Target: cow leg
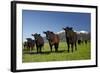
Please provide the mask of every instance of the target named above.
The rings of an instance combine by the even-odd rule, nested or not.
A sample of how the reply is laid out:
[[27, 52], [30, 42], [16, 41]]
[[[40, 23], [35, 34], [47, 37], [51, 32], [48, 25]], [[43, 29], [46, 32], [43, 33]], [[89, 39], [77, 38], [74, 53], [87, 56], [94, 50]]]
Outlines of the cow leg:
[[29, 46], [28, 47], [27, 45], [26, 50], [29, 51]]
[[40, 54], [41, 52], [41, 45], [40, 47]]
[[50, 43], [50, 47], [52, 53], [52, 45]]
[[75, 42], [75, 50], [77, 50], [77, 46]]
[[28, 52], [30, 49], [28, 45], [27, 48]]
[[73, 53], [73, 44], [71, 44], [72, 51]]
[[32, 44], [31, 46], [31, 52], [33, 49]]
[[30, 48], [30, 52], [32, 52], [33, 47], [31, 45]]
[[55, 52], [59, 51], [58, 50], [58, 44], [53, 45], [55, 46]]
[[29, 47], [30, 51], [31, 53], [31, 47]]
[[25, 44], [23, 48], [25, 49]]
[[37, 54], [38, 52], [38, 45], [37, 47]]
[[67, 43], [68, 49], [68, 53], [69, 51], [70, 45], [68, 44]]
[[33, 50], [33, 45], [32, 48], [31, 50]]
[[32, 51], [32, 46], [30, 45], [29, 44], [30, 52]]

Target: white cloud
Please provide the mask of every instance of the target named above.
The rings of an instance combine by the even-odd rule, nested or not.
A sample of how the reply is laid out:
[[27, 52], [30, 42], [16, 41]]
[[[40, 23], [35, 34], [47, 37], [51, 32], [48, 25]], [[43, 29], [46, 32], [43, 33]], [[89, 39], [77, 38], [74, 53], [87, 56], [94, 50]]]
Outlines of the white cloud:
[[[88, 34], [88, 32], [83, 30], [79, 31], [74, 30], [74, 32], [76, 32], [78, 34], [82, 33], [87, 34]], [[66, 31], [62, 30], [58, 32], [56, 33], [59, 34], [64, 32]]]
[[64, 32], [66, 31], [62, 30], [58, 32], [56, 33], [59, 34]]

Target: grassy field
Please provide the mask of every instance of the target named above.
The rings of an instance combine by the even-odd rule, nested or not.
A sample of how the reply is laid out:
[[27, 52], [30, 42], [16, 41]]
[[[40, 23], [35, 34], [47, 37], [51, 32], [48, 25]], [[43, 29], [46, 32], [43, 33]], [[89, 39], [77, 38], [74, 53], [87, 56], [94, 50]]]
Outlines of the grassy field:
[[73, 54], [71, 51], [71, 48], [69, 54], [67, 51], [67, 47], [66, 42], [60, 42], [59, 46], [59, 50], [58, 48], [59, 52], [54, 52], [55, 50], [53, 47], [53, 52], [50, 52], [50, 49], [48, 43], [45, 43], [44, 48], [42, 50], [43, 53], [40, 54], [36, 54], [36, 48], [33, 49], [31, 53], [29, 51], [24, 49], [23, 51], [22, 60], [24, 63], [31, 62], [41, 62], [56, 61], [63, 61], [67, 60], [65, 61], [70, 60], [86, 60], [91, 58], [91, 49], [89, 41], [87, 44], [83, 43], [83, 44], [77, 46], [77, 51], [74, 50]]

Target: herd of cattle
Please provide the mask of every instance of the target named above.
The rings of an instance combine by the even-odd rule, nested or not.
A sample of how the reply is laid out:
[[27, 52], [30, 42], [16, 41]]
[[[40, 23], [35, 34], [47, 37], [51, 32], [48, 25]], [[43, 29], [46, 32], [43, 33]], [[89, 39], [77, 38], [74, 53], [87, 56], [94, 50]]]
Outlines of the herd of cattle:
[[[77, 37], [76, 31], [75, 33], [72, 28], [73, 27], [67, 27], [62, 29], [65, 31], [65, 35], [66, 41], [68, 48], [68, 52], [69, 52], [70, 47], [72, 52], [73, 52], [74, 47], [76, 51], [77, 49], [77, 43], [78, 41], [78, 44], [80, 44], [84, 41], [78, 39], [77, 41]], [[44, 45], [44, 41], [43, 37], [39, 34], [36, 33], [31, 35], [34, 37], [34, 40], [30, 38], [26, 38], [27, 40], [28, 41], [24, 42], [24, 48], [26, 48], [30, 49], [31, 52], [34, 47], [36, 44], [37, 53], [41, 53], [43, 51], [41, 51]], [[55, 32], [49, 31], [44, 31], [46, 32], [42, 32], [46, 35], [46, 38], [48, 41], [50, 48], [51, 52], [52, 52], [52, 48], [54, 45], [55, 51], [56, 52], [57, 52], [59, 47], [59, 44], [60, 40], [58, 34], [53, 33]], [[86, 40], [83, 42], [87, 43], [87, 40]]]

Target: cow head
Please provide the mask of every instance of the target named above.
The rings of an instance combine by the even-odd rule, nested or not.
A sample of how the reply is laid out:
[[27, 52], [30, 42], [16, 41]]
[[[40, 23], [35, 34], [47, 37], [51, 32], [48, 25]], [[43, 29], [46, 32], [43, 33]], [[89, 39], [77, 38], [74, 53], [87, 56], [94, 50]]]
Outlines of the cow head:
[[32, 35], [35, 39], [36, 41], [40, 36], [40, 34], [34, 33], [36, 34], [32, 34]]
[[26, 38], [27, 42], [31, 42], [32, 40], [32, 38]]
[[73, 30], [73, 28], [71, 27], [66, 27], [64, 28], [63, 29], [63, 30], [68, 31]]
[[49, 41], [51, 34], [55, 34], [51, 31], [47, 31], [42, 33], [46, 34], [46, 37]]
[[46, 32], [44, 31], [43, 33], [45, 34], [47, 39], [49, 39], [49, 34], [46, 30]]
[[71, 27], [66, 27], [62, 29], [65, 30], [66, 35], [69, 36], [69, 35], [73, 30], [73, 28]]

